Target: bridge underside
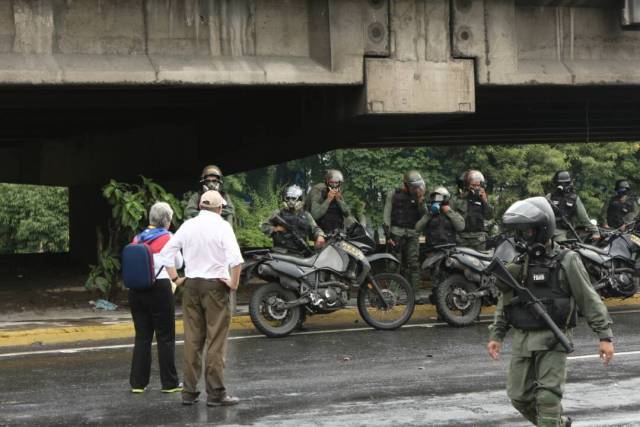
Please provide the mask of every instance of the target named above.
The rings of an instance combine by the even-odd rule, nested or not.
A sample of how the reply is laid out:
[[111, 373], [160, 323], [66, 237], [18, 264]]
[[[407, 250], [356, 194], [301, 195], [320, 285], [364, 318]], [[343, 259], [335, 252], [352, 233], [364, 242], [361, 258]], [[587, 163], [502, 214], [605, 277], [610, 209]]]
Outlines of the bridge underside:
[[525, 87], [488, 87], [476, 89], [477, 112], [472, 114], [350, 115], [349, 110], [359, 97], [361, 89], [352, 87], [315, 87], [252, 89], [162, 88], [7, 88], [0, 91], [0, 181], [69, 186], [100, 186], [109, 179], [132, 180], [139, 174], [181, 185], [189, 186], [204, 163], [220, 163], [227, 173], [247, 170], [341, 147], [369, 147], [435, 144], [496, 144], [594, 142], [640, 140], [640, 87], [565, 87], [547, 86]]

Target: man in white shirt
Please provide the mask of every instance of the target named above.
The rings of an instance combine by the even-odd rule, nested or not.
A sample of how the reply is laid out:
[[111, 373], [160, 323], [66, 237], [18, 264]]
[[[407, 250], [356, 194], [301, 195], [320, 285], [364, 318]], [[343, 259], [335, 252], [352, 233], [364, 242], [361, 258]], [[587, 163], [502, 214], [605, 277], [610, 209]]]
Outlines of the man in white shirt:
[[[189, 406], [198, 401], [197, 383], [201, 373], [202, 352], [206, 341], [205, 364], [205, 378], [208, 406], [226, 406], [238, 404], [239, 398], [228, 395], [224, 385], [224, 363], [228, 332], [231, 318], [229, 299], [229, 294], [237, 289], [243, 260], [233, 229], [220, 215], [223, 207], [226, 203], [221, 195], [216, 191], [207, 191], [201, 197], [199, 215], [185, 222], [161, 251], [160, 256], [170, 278], [180, 286], [184, 281], [183, 306], [185, 341], [184, 352], [185, 356], [182, 403]], [[177, 272], [171, 263], [176, 253], [182, 249], [185, 265], [185, 278], [178, 278]]]

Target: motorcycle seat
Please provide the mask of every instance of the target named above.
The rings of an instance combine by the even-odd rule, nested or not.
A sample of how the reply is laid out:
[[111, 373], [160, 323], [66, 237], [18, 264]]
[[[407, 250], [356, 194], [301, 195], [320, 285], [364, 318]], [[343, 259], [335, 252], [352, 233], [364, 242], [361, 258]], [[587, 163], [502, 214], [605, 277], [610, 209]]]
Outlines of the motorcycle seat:
[[308, 258], [303, 258], [294, 256], [275, 253], [270, 254], [274, 259], [289, 262], [298, 265], [308, 267], [312, 267], [317, 259], [318, 255], [314, 255]]
[[602, 255], [608, 255], [609, 253], [609, 247], [601, 248], [594, 246], [586, 244], [578, 244], [578, 246], [582, 248], [591, 250], [598, 253]]
[[491, 261], [493, 258], [493, 252], [483, 252], [477, 251], [473, 249], [465, 247], [457, 247], [456, 249], [460, 252], [464, 254], [472, 256], [482, 260]]

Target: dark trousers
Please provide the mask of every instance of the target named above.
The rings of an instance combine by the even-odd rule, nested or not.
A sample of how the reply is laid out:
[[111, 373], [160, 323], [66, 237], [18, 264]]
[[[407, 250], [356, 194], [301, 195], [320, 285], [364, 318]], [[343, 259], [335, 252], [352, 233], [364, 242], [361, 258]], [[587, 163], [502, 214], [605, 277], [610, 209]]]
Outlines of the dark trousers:
[[129, 301], [135, 329], [135, 343], [133, 353], [130, 377], [131, 388], [144, 388], [149, 384], [151, 361], [151, 348], [154, 332], [156, 336], [161, 383], [163, 390], [178, 387], [179, 381], [175, 365], [175, 300], [171, 288], [171, 282], [167, 279], [159, 279], [150, 290], [129, 290]]

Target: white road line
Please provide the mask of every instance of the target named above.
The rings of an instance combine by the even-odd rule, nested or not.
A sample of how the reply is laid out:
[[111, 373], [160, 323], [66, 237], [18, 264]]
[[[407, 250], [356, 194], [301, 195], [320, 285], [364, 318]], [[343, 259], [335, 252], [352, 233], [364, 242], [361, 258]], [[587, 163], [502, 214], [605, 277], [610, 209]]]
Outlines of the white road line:
[[[133, 344], [121, 344], [119, 345], [110, 345], [86, 347], [43, 350], [0, 354], [0, 359], [3, 359], [34, 355], [57, 354], [70, 354], [95, 351], [133, 348]], [[364, 327], [360, 328], [355, 328], [309, 331], [292, 333], [291, 336], [306, 335], [332, 334], [337, 333], [354, 332], [371, 331], [376, 329], [370, 327]], [[403, 329], [407, 328], [429, 328], [447, 326], [449, 325], [443, 322], [435, 323], [411, 324], [402, 326]], [[263, 335], [246, 335], [244, 336], [233, 336], [228, 338], [228, 340], [238, 340], [268, 338]], [[589, 354], [591, 355], [573, 356], [569, 356], [568, 359], [573, 360], [599, 358], [598, 354]], [[640, 354], [640, 351], [632, 351], [628, 352], [617, 352], [614, 356], [619, 356]], [[611, 312], [612, 315], [631, 313], [639, 313], [640, 310], [629, 310], [625, 311]], [[487, 318], [486, 320], [480, 320], [474, 323], [490, 323], [493, 321]], [[184, 340], [178, 340], [175, 345], [180, 345], [184, 344]], [[154, 341], [153, 345], [157, 345]]]

